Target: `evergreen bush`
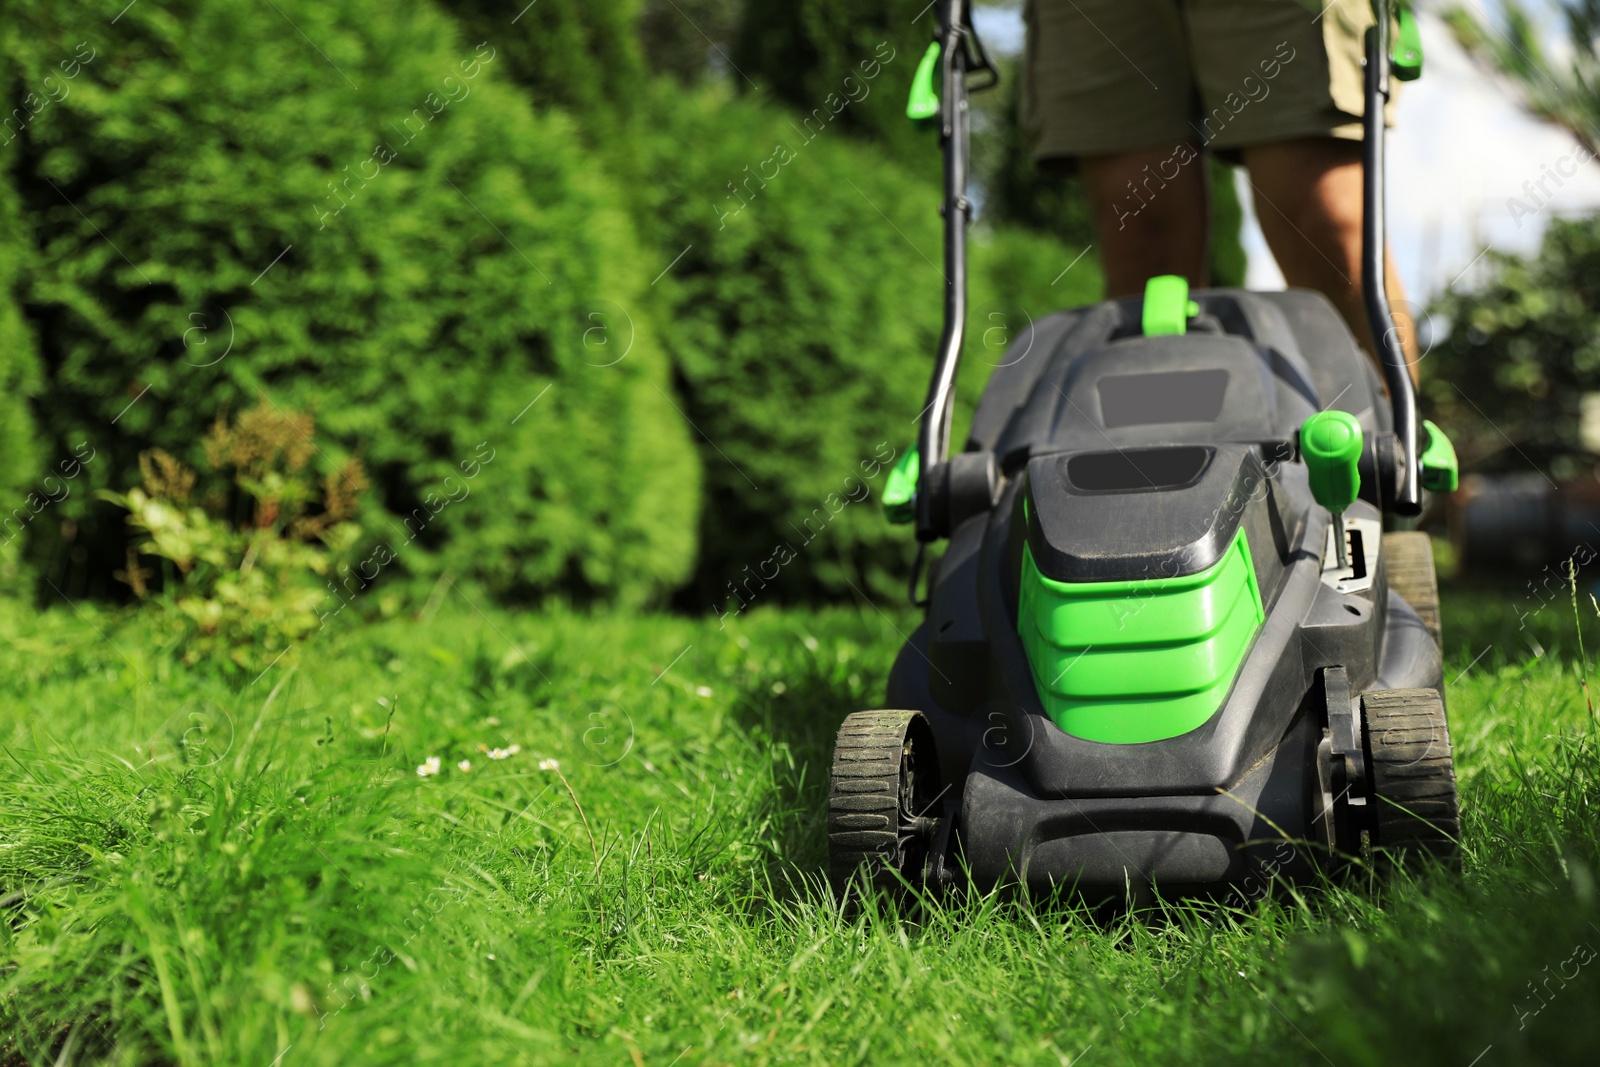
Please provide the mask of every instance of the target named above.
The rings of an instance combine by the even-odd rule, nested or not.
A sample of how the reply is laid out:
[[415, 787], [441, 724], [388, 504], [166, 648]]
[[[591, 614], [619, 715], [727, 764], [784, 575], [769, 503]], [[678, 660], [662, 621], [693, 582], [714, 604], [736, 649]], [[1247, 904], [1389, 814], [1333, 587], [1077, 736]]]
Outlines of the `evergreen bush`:
[[[508, 59], [492, 41], [460, 36], [451, 20], [427, 3], [195, 0], [131, 6], [110, 26], [101, 7], [76, 0], [22, 0], [9, 6], [2, 42], [12, 98], [49, 77], [84, 41], [93, 52], [63, 96], [9, 134], [3, 213], [10, 303], [0, 300], [2, 404], [18, 405], [34, 374], [26, 333], [36, 335], [43, 380], [34, 408], [44, 455], [64, 454], [85, 438], [98, 453], [86, 470], [94, 488], [122, 490], [136, 483], [138, 453], [158, 446], [191, 466], [214, 417], [269, 402], [314, 414], [325, 443], [315, 462], [327, 471], [358, 455], [388, 516], [374, 532], [392, 538], [402, 569], [424, 579], [448, 573], [512, 598], [551, 592], [638, 602], [661, 596], [689, 573], [699, 501], [697, 460], [682, 417], [673, 409], [666, 364], [647, 317], [625, 318], [653, 274], [613, 187], [564, 114], [534, 107], [506, 78]], [[29, 529], [46, 576], [70, 594], [106, 591], [124, 550], [121, 517], [80, 492], [57, 506], [59, 520]], [[495, 454], [468, 501], [438, 514], [426, 501], [481, 447]], [[3, 418], [7, 442], [29, 436], [25, 418]], [[40, 460], [21, 447], [33, 475]]]
[[[701, 436], [708, 502], [700, 526], [701, 561], [685, 605], [738, 608], [756, 598], [806, 598], [899, 595], [913, 545], [907, 529], [888, 526], [876, 504], [885, 465], [914, 442], [941, 324], [943, 285], [938, 172], [914, 173], [886, 158], [880, 146], [849, 137], [832, 124], [814, 131], [790, 112], [716, 91], [659, 96], [641, 151], [648, 182], [634, 183], [643, 233], [665, 260], [684, 254], [654, 289], [666, 305], [660, 317], [686, 413]], [[1026, 318], [1095, 298], [1101, 279], [1091, 260], [1062, 275], [1078, 250], [1024, 231], [974, 231], [972, 305], [975, 317], [1001, 314], [1006, 331], [1025, 329]], [[997, 355], [983, 349], [995, 319], [969, 331], [960, 410], [963, 423]], [[903, 51], [891, 63], [912, 62]]]

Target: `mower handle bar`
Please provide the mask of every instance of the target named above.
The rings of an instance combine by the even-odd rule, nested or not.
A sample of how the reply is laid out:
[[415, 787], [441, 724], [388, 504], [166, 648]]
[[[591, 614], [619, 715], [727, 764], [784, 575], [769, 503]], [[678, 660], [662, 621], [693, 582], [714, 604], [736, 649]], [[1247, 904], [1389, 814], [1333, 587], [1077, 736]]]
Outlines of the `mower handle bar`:
[[1363, 163], [1362, 293], [1369, 327], [1390, 396], [1393, 424], [1397, 449], [1393, 509], [1401, 515], [1414, 516], [1421, 512], [1420, 450], [1418, 440], [1418, 413], [1415, 392], [1386, 291], [1385, 140], [1384, 110], [1390, 96], [1391, 71], [1389, 62], [1390, 0], [1372, 0], [1376, 23], [1365, 32]]
[[[969, 0], [937, 0], [941, 51], [940, 130], [944, 161], [944, 323], [936, 363], [920, 422], [915, 524], [918, 542], [929, 542], [947, 534], [936, 510], [941, 494], [934, 490], [935, 476], [948, 460], [954, 389], [965, 329], [967, 288], [966, 229], [971, 210], [967, 192], [970, 153], [968, 90], [991, 87], [999, 78], [971, 25]], [[1404, 516], [1421, 512], [1420, 456], [1416, 396], [1385, 288], [1386, 268], [1384, 109], [1390, 94], [1389, 46], [1390, 0], [1372, 0], [1376, 24], [1366, 31], [1364, 76], [1362, 290], [1367, 319], [1390, 397], [1397, 450], [1392, 508]], [[967, 72], [987, 72], [992, 77], [981, 85], [967, 86]]]
[[[968, 69], [994, 71], [980, 43], [971, 54], [967, 41], [978, 41], [971, 26], [968, 0], [938, 0], [941, 78], [940, 129], [944, 160], [944, 322], [937, 360], [922, 415], [919, 436], [919, 466], [915, 510], [915, 525], [918, 542], [935, 541], [942, 533], [936, 503], [934, 468], [944, 463], [948, 455], [955, 383], [964, 335], [967, 289], [966, 229], [971, 206], [967, 196], [969, 149]], [[984, 87], [998, 80], [994, 76]]]

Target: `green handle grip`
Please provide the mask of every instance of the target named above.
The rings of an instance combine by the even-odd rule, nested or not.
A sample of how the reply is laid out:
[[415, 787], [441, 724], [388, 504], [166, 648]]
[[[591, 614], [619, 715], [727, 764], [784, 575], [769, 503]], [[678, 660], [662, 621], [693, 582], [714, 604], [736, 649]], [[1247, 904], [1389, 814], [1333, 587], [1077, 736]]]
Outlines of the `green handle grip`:
[[1359, 493], [1360, 481], [1358, 466], [1363, 449], [1363, 434], [1358, 420], [1351, 414], [1341, 411], [1324, 411], [1310, 417], [1303, 423], [1300, 433], [1301, 453], [1308, 470], [1311, 490], [1316, 501], [1331, 512], [1342, 513], [1353, 503]]
[[1399, 8], [1396, 14], [1398, 26], [1398, 31], [1391, 56], [1391, 71], [1399, 81], [1413, 81], [1421, 77], [1423, 60], [1422, 46], [1419, 28], [1410, 7], [1406, 5]]
[[892, 524], [904, 524], [912, 522], [915, 517], [915, 497], [919, 479], [920, 462], [918, 449], [912, 448], [904, 453], [888, 475], [881, 497], [881, 502], [888, 520]]
[[939, 116], [940, 106], [938, 74], [941, 46], [937, 41], [929, 45], [919, 63], [914, 74], [907, 105], [907, 117], [919, 125], [929, 124]]
[[1142, 332], [1147, 336], [1180, 335], [1186, 333], [1188, 320], [1198, 315], [1200, 310], [1198, 304], [1190, 300], [1187, 277], [1180, 275], [1161, 275], [1147, 279], [1141, 319]]
[[1457, 456], [1452, 444], [1442, 430], [1430, 420], [1423, 420], [1423, 426], [1428, 440], [1421, 458], [1423, 488], [1433, 492], [1448, 493], [1455, 491], [1459, 485], [1459, 466]]

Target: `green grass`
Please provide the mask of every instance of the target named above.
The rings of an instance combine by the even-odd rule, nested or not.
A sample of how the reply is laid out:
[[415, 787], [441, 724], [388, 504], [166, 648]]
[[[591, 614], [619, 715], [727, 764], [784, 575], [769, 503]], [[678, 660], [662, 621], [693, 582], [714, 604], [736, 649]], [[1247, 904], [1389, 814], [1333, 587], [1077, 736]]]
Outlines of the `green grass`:
[[[1569, 604], [1552, 604], [1533, 621], [1543, 656], [1531, 654], [1509, 606], [1518, 593], [1486, 590], [1450, 602], [1450, 706], [1464, 801], [1465, 872], [1376, 887], [1365, 882], [1276, 894], [1239, 909], [1187, 904], [1132, 917], [1083, 914], [1069, 903], [966, 895], [906, 919], [878, 913], [842, 918], [819, 887], [827, 752], [843, 714], [876, 704], [907, 613], [757, 611], [727, 628], [678, 618], [484, 615], [458, 600], [430, 619], [331, 628], [253, 683], [178, 669], [140, 619], [0, 609], [0, 889], [10, 919], [0, 967], [0, 1063], [453, 1064], [945, 1063], [968, 1064], [1326, 1063], [1338, 1065], [1588, 1062], [1600, 1039], [1600, 965], [1578, 963], [1600, 944], [1594, 759]], [[429, 756], [442, 761], [437, 776], [416, 774]]]

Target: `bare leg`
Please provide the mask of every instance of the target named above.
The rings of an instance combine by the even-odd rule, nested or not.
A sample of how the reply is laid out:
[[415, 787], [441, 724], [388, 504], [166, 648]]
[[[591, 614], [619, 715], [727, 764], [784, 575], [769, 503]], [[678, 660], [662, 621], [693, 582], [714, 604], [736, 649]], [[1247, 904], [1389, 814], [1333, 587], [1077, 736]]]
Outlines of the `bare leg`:
[[[1331, 300], [1369, 355], [1376, 352], [1361, 293], [1361, 236], [1363, 208], [1360, 142], [1325, 138], [1312, 138], [1244, 148], [1244, 157], [1255, 192], [1256, 209], [1264, 235], [1289, 285], [1319, 290]], [[1386, 250], [1386, 286], [1400, 340], [1414, 381], [1417, 375], [1418, 349], [1414, 323], [1393, 260]]]
[[[1210, 212], [1205, 160], [1189, 145], [1187, 151], [1176, 156], [1173, 146], [1108, 156], [1081, 157], [1079, 166], [1096, 227], [1100, 257], [1105, 272], [1107, 297], [1116, 298], [1140, 294], [1148, 277], [1163, 274], [1183, 274], [1194, 288], [1206, 285]], [[1176, 158], [1188, 158], [1187, 164], [1177, 165]]]

